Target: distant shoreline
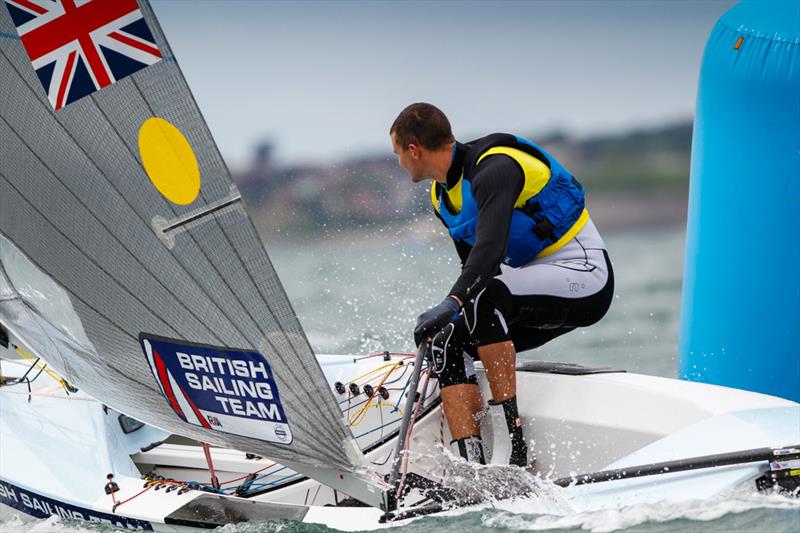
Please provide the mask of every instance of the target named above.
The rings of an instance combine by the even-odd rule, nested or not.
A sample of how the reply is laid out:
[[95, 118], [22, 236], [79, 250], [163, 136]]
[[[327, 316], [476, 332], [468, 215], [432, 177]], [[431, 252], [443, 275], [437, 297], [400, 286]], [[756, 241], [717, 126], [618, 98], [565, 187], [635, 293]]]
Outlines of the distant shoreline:
[[[674, 229], [684, 229], [687, 221], [688, 191], [678, 190], [665, 190], [657, 193], [653, 191], [639, 192], [626, 191], [590, 193], [587, 199], [587, 207], [593, 220], [601, 233], [607, 235], [631, 232]], [[301, 230], [293, 231], [268, 229], [270, 225], [263, 215], [257, 221], [256, 226], [264, 242], [280, 245], [302, 242], [318, 242], [323, 240], [366, 239], [378, 236], [388, 238], [408, 238], [411, 234], [421, 241], [438, 240], [438, 234], [445, 230], [432, 216], [421, 216], [416, 221], [341, 227], [323, 226], [317, 231]]]
[[595, 223], [602, 232], [608, 233], [644, 229], [650, 229], [672, 227], [685, 227], [687, 219], [688, 207], [688, 190], [665, 190], [656, 192], [652, 191], [643, 192], [625, 191], [620, 191], [613, 193], [602, 193], [590, 194], [587, 198], [587, 207]]

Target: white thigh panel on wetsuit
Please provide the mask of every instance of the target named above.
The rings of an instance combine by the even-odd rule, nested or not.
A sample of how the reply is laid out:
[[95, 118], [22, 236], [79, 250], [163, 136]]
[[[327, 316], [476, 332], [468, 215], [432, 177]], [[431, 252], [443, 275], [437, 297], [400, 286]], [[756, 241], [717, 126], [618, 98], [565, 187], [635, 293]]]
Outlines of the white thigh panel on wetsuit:
[[525, 266], [505, 272], [496, 277], [505, 284], [513, 296], [532, 295], [543, 295], [567, 298], [583, 298], [596, 293], [604, 287], [608, 278], [608, 271], [604, 254], [605, 243], [590, 218], [583, 229], [563, 247], [551, 255], [535, 260]]

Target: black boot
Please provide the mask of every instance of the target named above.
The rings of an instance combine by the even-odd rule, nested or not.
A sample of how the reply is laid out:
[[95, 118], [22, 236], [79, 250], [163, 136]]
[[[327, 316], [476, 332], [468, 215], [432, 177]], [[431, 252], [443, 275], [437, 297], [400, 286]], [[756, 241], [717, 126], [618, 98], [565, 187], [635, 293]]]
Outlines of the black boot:
[[483, 444], [480, 436], [473, 436], [451, 441], [451, 445], [456, 444], [459, 455], [468, 461], [480, 464], [486, 464], [483, 449]]
[[511, 439], [511, 452], [509, 462], [510, 464], [519, 466], [524, 468], [528, 466], [527, 451], [527, 446], [524, 439], [521, 422], [518, 412], [516, 397], [513, 397], [499, 403], [502, 406], [508, 431]]

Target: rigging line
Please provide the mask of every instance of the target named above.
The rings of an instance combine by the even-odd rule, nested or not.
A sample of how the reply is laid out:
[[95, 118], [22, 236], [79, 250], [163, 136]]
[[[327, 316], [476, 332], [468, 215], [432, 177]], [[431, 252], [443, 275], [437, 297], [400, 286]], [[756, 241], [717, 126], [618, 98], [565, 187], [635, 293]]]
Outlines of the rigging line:
[[[284, 365], [295, 381], [295, 386], [302, 391], [309, 402], [317, 408], [309, 410], [309, 418], [318, 421], [316, 428], [334, 441], [347, 436], [346, 428], [341, 420], [337, 425], [336, 420], [340, 420], [340, 414], [338, 409], [332, 410], [330, 405], [325, 404], [324, 395], [306, 385], [311, 383], [306, 376], [301, 376], [296, 372], [291, 364]], [[292, 348], [299, 353], [293, 341], [294, 336], [288, 335], [282, 323], [277, 316], [262, 288], [256, 281], [251, 271], [241, 256], [240, 251], [231, 241], [230, 236], [218, 219], [214, 216], [213, 223], [224, 237], [253, 286], [261, 297], [262, 303]], [[184, 87], [194, 106], [194, 110], [205, 128], [201, 128], [216, 151], [216, 155], [225, 172], [226, 181], [230, 184], [229, 171], [213, 138], [207, 130], [207, 125], [180, 69], [176, 66], [177, 75], [183, 80]], [[278, 282], [275, 287], [282, 293], [283, 299], [291, 310], [298, 327], [300, 333], [305, 340], [305, 346], [312, 358], [316, 361], [310, 344], [300, 325], [295, 312], [282, 285]], [[249, 216], [245, 216], [248, 228], [255, 233], [255, 242], [261, 246], [260, 250], [263, 257], [272, 271], [276, 272], [256, 232]], [[135, 75], [130, 78], [135, 88], [153, 116], [157, 116], [151, 103], [140, 87]], [[273, 344], [266, 333], [262, 331], [265, 340], [272, 348], [275, 353], [280, 352]], [[199, 192], [203, 199], [207, 202], [202, 186]], [[257, 325], [255, 317], [245, 308], [246, 312]], [[332, 427], [340, 430], [339, 434], [331, 432]], [[317, 366], [320, 374], [324, 376], [318, 361]], [[230, 291], [241, 301], [240, 297], [234, 290]], [[329, 413], [327, 417], [317, 415], [325, 412]], [[205, 250], [198, 244], [205, 256]], [[227, 286], [227, 281], [223, 277], [223, 281]], [[216, 271], [216, 266], [209, 260]]]
[[[398, 402], [394, 405], [392, 413], [399, 410], [398, 406], [399, 406], [402, 400], [403, 394], [409, 386], [411, 379], [409, 378], [402, 389], [397, 401]], [[424, 365], [420, 371], [424, 370], [427, 366], [428, 365]], [[409, 367], [414, 363], [410, 363], [406, 366]]]
[[[118, 281], [103, 267], [99, 264], [81, 248], [68, 236], [62, 232], [58, 225], [53, 222], [41, 211], [0, 171], [0, 176], [20, 197], [23, 200], [46, 222], [51, 226], [54, 231], [62, 236], [78, 252], [91, 264], [106, 275], [111, 281], [121, 289], [121, 292], [126, 293], [134, 300], [139, 303], [144, 311], [152, 316], [156, 322], [161, 322], [173, 331], [177, 336], [178, 330], [164, 318], [152, 312], [148, 306], [135, 294], [127, 287], [123, 285]], [[42, 268], [37, 264], [43, 272], [48, 272], [48, 269]], [[76, 295], [75, 291], [68, 289], [71, 294]], [[8, 124], [2, 116], [0, 118], [3, 122]], [[26, 258], [30, 259], [30, 254], [26, 253]], [[61, 279], [61, 284], [66, 288]], [[104, 316], [106, 314], [98, 313]]]
[[[388, 367], [394, 367], [388, 371], [389, 375], [397, 366], [401, 365], [401, 362], [393, 362], [391, 363], [387, 363], [383, 365], [379, 366], [374, 369], [360, 375], [347, 381], [347, 383], [351, 383], [356, 382], [370, 375], [378, 372]], [[365, 381], [369, 382], [376, 377], [372, 377]]]
[[384, 383], [395, 369], [399, 366], [399, 362], [394, 364], [392, 368], [385, 374], [379, 384], [374, 388], [373, 392], [369, 397], [366, 404], [362, 407], [360, 411], [349, 420], [348, 426], [352, 427], [352, 426], [360, 424], [360, 423], [366, 415], [366, 412], [375, 396], [378, 395], [380, 387], [382, 387]]
[[[94, 213], [80, 198], [32, 149], [22, 137], [5, 118], [4, 120], [11, 130], [34, 156], [50, 173], [89, 213], [114, 239], [142, 268], [178, 302], [183, 303], [176, 293], [167, 288], [161, 280], [142, 263], [136, 255], [123, 244], [120, 240]], [[143, 223], [148, 233], [152, 233], [152, 229], [110, 180], [67, 128], [57, 120], [55, 120], [62, 130], [82, 153], [90, 163], [111, 187], [118, 196]], [[24, 77], [9, 58], [0, 49], [0, 53], [9, 64], [22, 82], [31, 91], [36, 91], [26, 81]], [[193, 312], [189, 306], [183, 305], [196, 320], [210, 331], [214, 337], [221, 341], [206, 324]], [[42, 106], [48, 109], [48, 103], [38, 101]], [[235, 328], [235, 322], [221, 312], [228, 319]], [[208, 294], [209, 300], [214, 301]], [[242, 334], [243, 339], [248, 338]], [[123, 145], [127, 148], [123, 140]]]
[[[409, 368], [410, 368], [410, 365], [404, 365], [403, 369], [399, 376], [391, 380], [384, 383], [384, 386], [390, 385], [396, 383], [404, 378], [407, 373]], [[400, 389], [398, 388], [393, 388], [393, 390], [398, 390]], [[388, 387], [387, 386], [387, 390], [392, 390]]]
[[[155, 483], [151, 483], [145, 488], [136, 494], [126, 499], [114, 504], [114, 510], [120, 506], [130, 501], [148, 491], [158, 485]], [[112, 495], [113, 497], [113, 492]]]
[[54, 371], [52, 369], [48, 369], [46, 363], [39, 363], [40, 358], [34, 356], [18, 345], [15, 350], [25, 359], [29, 361], [36, 360], [32, 363], [35, 365], [41, 365], [42, 370], [52, 379], [56, 381], [64, 390], [68, 395], [69, 391], [69, 386], [64, 378], [60, 376]]

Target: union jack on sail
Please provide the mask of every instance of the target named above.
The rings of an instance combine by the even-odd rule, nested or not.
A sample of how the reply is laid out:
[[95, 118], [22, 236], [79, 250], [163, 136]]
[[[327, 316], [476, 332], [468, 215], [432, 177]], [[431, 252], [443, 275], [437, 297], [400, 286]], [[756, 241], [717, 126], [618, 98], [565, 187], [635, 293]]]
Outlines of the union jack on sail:
[[26, 51], [52, 105], [57, 110], [83, 97], [93, 93], [160, 60], [161, 55], [154, 38], [135, 0], [4, 0]]

